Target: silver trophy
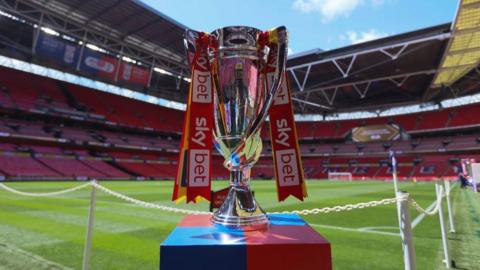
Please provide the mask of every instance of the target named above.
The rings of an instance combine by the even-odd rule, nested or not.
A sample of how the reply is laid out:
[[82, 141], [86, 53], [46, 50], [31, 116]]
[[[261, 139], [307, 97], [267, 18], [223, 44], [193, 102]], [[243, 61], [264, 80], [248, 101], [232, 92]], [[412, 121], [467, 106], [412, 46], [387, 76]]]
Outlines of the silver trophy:
[[[284, 26], [265, 32], [249, 27], [237, 26], [217, 29], [209, 35], [211, 45], [208, 51], [212, 77], [214, 82], [214, 131], [215, 147], [225, 159], [223, 164], [230, 172], [230, 191], [223, 205], [213, 214], [212, 222], [229, 226], [259, 228], [268, 224], [268, 218], [264, 210], [259, 206], [252, 193], [250, 186], [251, 167], [258, 161], [262, 150], [261, 129], [274, 96], [280, 85], [280, 81], [285, 68], [287, 52], [287, 30]], [[200, 33], [192, 30], [186, 30], [185, 44], [189, 56], [194, 55], [196, 50], [196, 41]], [[266, 33], [270, 42], [265, 42]]]

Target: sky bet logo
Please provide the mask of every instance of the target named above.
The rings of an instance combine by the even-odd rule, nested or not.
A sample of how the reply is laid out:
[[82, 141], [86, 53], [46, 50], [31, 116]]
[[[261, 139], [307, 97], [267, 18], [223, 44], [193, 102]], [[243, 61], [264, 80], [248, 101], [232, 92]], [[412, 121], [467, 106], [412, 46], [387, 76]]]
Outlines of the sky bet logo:
[[192, 91], [193, 93], [192, 101], [196, 103], [212, 103], [211, 78], [210, 73], [207, 68], [206, 64], [208, 60], [205, 59], [205, 57], [200, 57], [197, 63], [199, 69], [194, 70], [193, 87]]
[[299, 177], [297, 163], [297, 159], [296, 154], [294, 149], [287, 149], [285, 150], [280, 150], [275, 153], [276, 161], [278, 168], [278, 182], [281, 187], [292, 186], [298, 186], [300, 182]]
[[210, 154], [208, 150], [192, 149], [190, 151], [189, 164], [190, 162], [189, 171], [189, 187], [205, 187], [209, 185], [209, 179], [208, 175], [210, 158], [209, 156]]

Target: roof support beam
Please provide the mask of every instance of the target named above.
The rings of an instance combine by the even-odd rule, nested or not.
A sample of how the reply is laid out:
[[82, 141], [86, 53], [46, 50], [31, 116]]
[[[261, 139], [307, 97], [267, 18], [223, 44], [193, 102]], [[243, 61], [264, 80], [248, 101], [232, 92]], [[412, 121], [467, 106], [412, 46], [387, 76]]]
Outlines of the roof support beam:
[[300, 84], [299, 80], [295, 72], [295, 70], [290, 70], [290, 72], [300, 91], [303, 91], [307, 81], [308, 77], [310, 73], [311, 67], [311, 65], [309, 65], [306, 72], [305, 76], [302, 83]]
[[312, 62], [289, 67], [288, 70], [293, 70], [306, 67], [309, 65], [315, 65], [346, 58], [350, 57], [362, 55], [374, 52], [377, 52], [381, 50], [386, 50], [397, 47], [405, 45], [409, 45], [421, 43], [426, 42], [433, 40], [442, 40], [450, 38], [450, 33], [441, 33], [427, 37], [414, 40], [405, 41], [380, 47], [375, 48], [349, 54], [340, 56], [330, 57]]
[[304, 105], [308, 105], [324, 109], [329, 110], [333, 110], [333, 108], [331, 107], [316, 103], [309, 101], [304, 100], [293, 97], [292, 96], [292, 100], [296, 102], [300, 103]]
[[[346, 70], [339, 65], [337, 61], [340, 59], [336, 59], [332, 60], [333, 63], [342, 74], [344, 79], [345, 78], [348, 77], [348, 76], [353, 65], [356, 59], [357, 55], [356, 54], [352, 56], [349, 64]], [[308, 66], [311, 67], [311, 66], [312, 65]]]
[[422, 75], [428, 75], [435, 74], [436, 69], [428, 69], [430, 70], [425, 70], [407, 73], [398, 74], [390, 76], [379, 77], [366, 80], [354, 81], [341, 84], [327, 86], [323, 87], [319, 87], [315, 88], [315, 86], [310, 89], [306, 89], [302, 92], [296, 92], [291, 95], [296, 96], [310, 92], [324, 91], [325, 90], [335, 88], [340, 88], [344, 87], [357, 85], [366, 84], [379, 81], [388, 80], [394, 80], [398, 84], [396, 80], [400, 79], [402, 84], [405, 80], [406, 76], [407, 77]]
[[[326, 92], [326, 90], [329, 90], [327, 89], [323, 89], [319, 91], [323, 94], [323, 95], [327, 101], [329, 105], [331, 105], [332, 106], [334, 102], [338, 91], [338, 87], [335, 87], [333, 93], [331, 97], [330, 98]], [[328, 89], [332, 89], [331, 87]]]
[[397, 87], [401, 87], [404, 83], [410, 76], [409, 74], [407, 77], [406, 75], [403, 79], [402, 77], [401, 80], [397, 80], [400, 79], [399, 77], [398, 79], [396, 78], [391, 79], [389, 80], [397, 86]]
[[114, 2], [113, 2], [109, 5], [103, 9], [92, 16], [88, 18], [88, 20], [87, 24], [93, 21], [102, 16], [106, 12], [110, 10], [114, 7], [120, 4], [125, 0], [118, 0]]
[[408, 46], [410, 44], [405, 44], [397, 47], [400, 47], [400, 50], [395, 53], [391, 53], [389, 52], [385, 49], [382, 49], [379, 51], [388, 56], [393, 60], [397, 59], [401, 54]]
[[358, 86], [358, 84], [353, 84], [353, 88], [356, 90], [359, 95], [361, 99], [363, 99], [365, 98], [367, 93], [370, 88], [370, 86], [372, 82], [370, 80], [366, 85], [362, 91]]

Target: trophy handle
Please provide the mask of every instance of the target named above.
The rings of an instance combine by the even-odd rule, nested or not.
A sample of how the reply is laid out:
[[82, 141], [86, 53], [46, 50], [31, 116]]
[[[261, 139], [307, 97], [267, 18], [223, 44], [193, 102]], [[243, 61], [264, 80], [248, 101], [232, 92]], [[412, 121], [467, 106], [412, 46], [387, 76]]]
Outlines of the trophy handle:
[[[287, 56], [288, 36], [288, 32], [285, 26], [281, 26], [274, 29], [268, 31], [269, 37], [269, 41], [266, 45], [274, 43], [277, 46], [276, 55], [270, 55], [270, 52], [268, 57], [274, 57], [274, 62], [270, 64], [275, 68], [273, 74], [273, 78], [271, 85], [269, 90], [268, 88], [267, 96], [265, 100], [265, 103], [260, 110], [259, 117], [255, 119], [247, 136], [247, 137], [254, 133], [258, 131], [265, 119], [274, 97], [281, 84], [283, 76], [285, 69]], [[266, 61], [269, 62], [270, 58]]]
[[195, 54], [197, 50], [196, 45], [197, 40], [200, 36], [200, 32], [190, 29], [186, 29], [184, 35], [184, 46], [186, 51], [188, 64], [190, 66], [192, 66], [193, 59]]

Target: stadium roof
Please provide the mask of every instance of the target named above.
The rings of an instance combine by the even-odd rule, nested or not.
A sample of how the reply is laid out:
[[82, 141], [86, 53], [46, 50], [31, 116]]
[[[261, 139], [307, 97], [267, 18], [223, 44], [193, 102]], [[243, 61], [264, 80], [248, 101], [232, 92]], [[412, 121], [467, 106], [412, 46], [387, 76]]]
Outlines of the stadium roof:
[[480, 61], [480, 0], [465, 0], [460, 2], [458, 13], [452, 27], [452, 38], [451, 38], [438, 72], [432, 84], [435, 88], [443, 86], [449, 87], [459, 79], [479, 65]]
[[150, 65], [154, 60], [156, 65], [165, 68], [171, 72], [177, 73], [188, 72], [188, 68], [184, 57], [183, 36], [185, 26], [137, 0], [105, 0], [99, 1], [89, 0], [5, 0], [1, 4], [8, 11], [29, 19], [37, 23], [48, 27], [81, 40], [85, 39], [98, 46], [111, 51], [126, 55]]
[[[293, 96], [296, 112], [304, 114], [334, 114], [343, 112], [360, 111], [380, 112], [395, 107], [416, 104], [435, 104], [442, 100], [479, 93], [480, 69], [474, 67], [466, 74], [447, 87], [431, 84], [444, 58], [452, 34], [450, 23], [428, 28], [328, 51], [318, 49], [292, 55], [287, 64], [293, 90]], [[85, 0], [1, 0], [0, 7], [6, 11], [40, 24], [114, 52], [169, 71], [180, 79], [176, 82], [163, 79], [156, 84], [157, 89], [147, 89], [149, 94], [185, 103], [188, 84], [181, 82], [182, 76], [188, 76], [189, 70], [186, 61], [183, 46], [183, 33], [186, 26], [156, 11], [137, 0], [105, 0], [101, 1]], [[479, 34], [480, 28], [470, 29], [470, 33]]]
[[396, 106], [430, 101], [426, 95], [429, 86], [441, 60], [450, 35], [450, 23], [429, 28], [328, 51], [321, 51], [290, 58], [288, 62], [288, 67], [293, 86], [295, 90], [293, 94], [300, 111], [305, 113], [349, 111], [363, 109], [384, 109]]

